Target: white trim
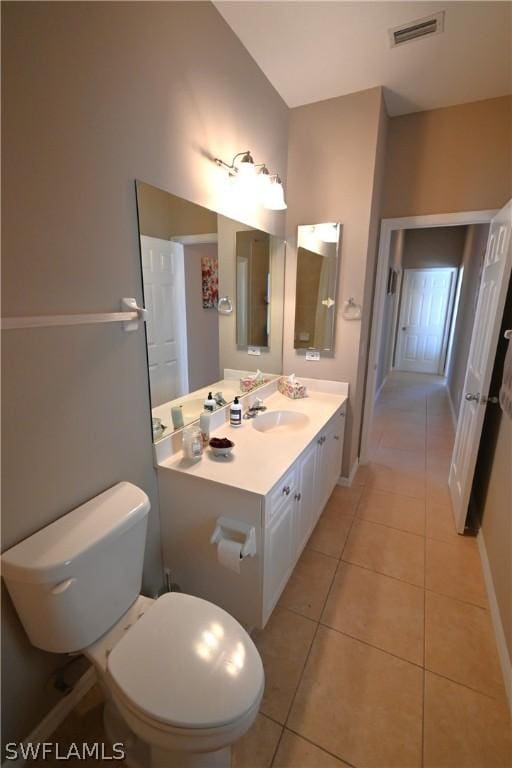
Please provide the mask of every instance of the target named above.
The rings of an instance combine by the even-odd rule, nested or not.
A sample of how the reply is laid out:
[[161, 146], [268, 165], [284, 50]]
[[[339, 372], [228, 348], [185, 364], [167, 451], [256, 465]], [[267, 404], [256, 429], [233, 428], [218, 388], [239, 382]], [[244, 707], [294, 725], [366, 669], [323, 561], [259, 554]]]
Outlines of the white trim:
[[[23, 745], [40, 743], [51, 741], [50, 737], [92, 687], [96, 681], [96, 673], [93, 667], [90, 667], [80, 678], [70, 692], [53, 707], [50, 711], [28, 736], [23, 741]], [[2, 764], [2, 768], [20, 768], [28, 763], [21, 757], [16, 760], [5, 760]]]
[[444, 371], [444, 375], [448, 378], [451, 372], [452, 366], [452, 356], [453, 346], [458, 315], [459, 305], [464, 273], [464, 267], [462, 264], [458, 270], [457, 281], [452, 311], [452, 316], [447, 350]]
[[365, 400], [364, 404], [360, 454], [361, 463], [367, 463], [369, 454], [369, 438], [372, 426], [375, 397], [376, 374], [378, 361], [380, 331], [382, 327], [390, 253], [391, 234], [394, 230], [489, 223], [498, 212], [494, 210], [484, 210], [444, 214], [436, 214], [388, 219], [382, 219], [380, 233], [374, 297], [372, 309], [370, 342], [367, 371]]
[[349, 487], [351, 486], [359, 465], [359, 460], [357, 456], [352, 466], [348, 477], [340, 476], [337, 481], [337, 485], [344, 487]]
[[452, 419], [454, 429], [455, 433], [457, 429], [458, 419], [455, 409], [451, 394], [449, 386], [447, 381], [446, 383], [446, 388]]
[[497, 600], [491, 571], [482, 530], [480, 529], [477, 536], [477, 540], [489, 604], [489, 606], [502, 673], [510, 710], [512, 714], [512, 661], [509, 654], [503, 626]]
[[384, 386], [385, 385], [390, 372], [393, 371], [391, 367], [389, 371], [386, 375], [383, 380], [375, 394], [375, 402], [377, 401], [380, 394]]

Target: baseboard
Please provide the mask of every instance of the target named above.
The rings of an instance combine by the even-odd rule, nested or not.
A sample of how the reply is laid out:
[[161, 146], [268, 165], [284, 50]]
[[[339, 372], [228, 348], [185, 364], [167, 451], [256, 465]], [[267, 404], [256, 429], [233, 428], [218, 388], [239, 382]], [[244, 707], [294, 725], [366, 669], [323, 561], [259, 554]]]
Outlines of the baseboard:
[[[90, 667], [80, 678], [72, 690], [61, 700], [57, 703], [36, 727], [23, 741], [23, 745], [41, 743], [51, 741], [50, 737], [55, 730], [66, 718], [96, 682], [96, 674], [94, 668]], [[2, 764], [2, 768], [20, 768], [28, 763], [21, 757], [15, 760], [5, 760]]]
[[482, 529], [480, 529], [477, 536], [477, 540], [489, 605], [499, 658], [510, 710], [512, 714], [512, 661], [509, 654], [508, 649], [493, 582], [492, 574], [486, 550]]
[[338, 477], [337, 485], [345, 487], [349, 487], [351, 486], [359, 465], [359, 460], [360, 459], [356, 458], [352, 466], [348, 477], [342, 476]]
[[449, 385], [446, 385], [446, 389], [451, 412], [453, 426], [456, 433], [457, 428], [458, 418], [456, 414], [450, 390], [448, 386]]

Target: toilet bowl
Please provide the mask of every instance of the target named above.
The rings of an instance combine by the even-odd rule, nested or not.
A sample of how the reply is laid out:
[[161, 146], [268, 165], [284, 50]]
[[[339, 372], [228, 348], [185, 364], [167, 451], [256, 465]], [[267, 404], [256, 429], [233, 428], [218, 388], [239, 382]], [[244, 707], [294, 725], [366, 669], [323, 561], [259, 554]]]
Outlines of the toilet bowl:
[[94, 665], [106, 700], [104, 718], [106, 733], [113, 744], [123, 744], [126, 764], [134, 768], [229, 768], [231, 744], [243, 735], [255, 720], [264, 689], [264, 675], [261, 659], [249, 635], [231, 615], [212, 603], [183, 593], [168, 593], [155, 600], [140, 596], [149, 500], [145, 492], [128, 482], [119, 483], [1, 554], [3, 578], [31, 644], [51, 653], [83, 652]]
[[248, 634], [236, 620], [220, 608], [204, 600], [180, 593], [169, 593], [155, 600], [140, 596], [115, 626], [84, 652], [94, 665], [107, 700], [104, 716], [105, 728], [111, 742], [124, 744], [126, 752], [125, 762], [133, 768], [178, 768], [230, 766], [230, 746], [250, 728], [256, 718], [264, 689], [264, 674], [260, 656]]

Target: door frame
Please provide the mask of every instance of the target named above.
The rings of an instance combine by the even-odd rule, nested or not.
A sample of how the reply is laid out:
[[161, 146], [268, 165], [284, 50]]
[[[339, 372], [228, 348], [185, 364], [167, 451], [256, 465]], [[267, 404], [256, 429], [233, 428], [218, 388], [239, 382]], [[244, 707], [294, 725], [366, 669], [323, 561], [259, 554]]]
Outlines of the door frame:
[[366, 464], [369, 460], [369, 446], [376, 394], [376, 377], [380, 347], [380, 332], [383, 322], [390, 253], [391, 237], [393, 231], [404, 229], [426, 228], [476, 224], [489, 224], [493, 217], [498, 213], [498, 209], [439, 214], [432, 214], [406, 217], [382, 219], [381, 223], [377, 261], [375, 285], [371, 318], [370, 342], [368, 351], [366, 381], [360, 443], [359, 464]]
[[424, 267], [422, 268], [406, 268], [402, 270], [403, 277], [400, 290], [400, 309], [394, 329], [394, 334], [397, 340], [395, 357], [396, 365], [391, 367], [398, 370], [399, 354], [402, 350], [402, 344], [399, 334], [399, 327], [401, 323], [400, 314], [403, 308], [403, 300], [407, 287], [406, 283], [407, 273], [430, 271], [441, 271], [450, 272], [450, 284], [442, 335], [441, 346], [436, 374], [443, 375], [446, 368], [448, 342], [454, 318], [453, 314], [458, 268], [456, 267]]

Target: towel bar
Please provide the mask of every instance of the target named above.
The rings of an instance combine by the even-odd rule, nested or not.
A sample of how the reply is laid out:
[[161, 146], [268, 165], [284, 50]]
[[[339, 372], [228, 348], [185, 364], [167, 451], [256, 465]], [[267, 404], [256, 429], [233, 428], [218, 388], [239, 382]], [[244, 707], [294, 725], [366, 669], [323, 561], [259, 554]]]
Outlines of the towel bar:
[[137, 329], [139, 320], [144, 320], [148, 310], [137, 306], [136, 299], [132, 298], [122, 298], [121, 303], [121, 311], [117, 312], [103, 313], [56, 315], [50, 316], [5, 317], [1, 318], [1, 330], [10, 330], [26, 328], [83, 325], [103, 323], [123, 322], [124, 331], [132, 331]]

